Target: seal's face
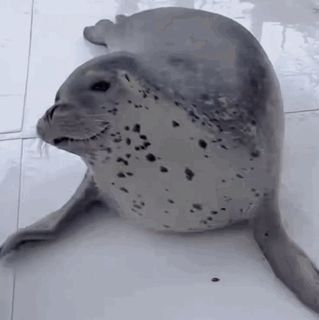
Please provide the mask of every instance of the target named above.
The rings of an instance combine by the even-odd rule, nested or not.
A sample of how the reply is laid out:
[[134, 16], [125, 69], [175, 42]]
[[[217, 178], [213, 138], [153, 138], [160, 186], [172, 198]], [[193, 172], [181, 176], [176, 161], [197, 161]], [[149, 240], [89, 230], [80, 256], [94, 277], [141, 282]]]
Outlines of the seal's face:
[[120, 103], [113, 98], [124, 96], [122, 81], [119, 70], [109, 70], [102, 68], [100, 64], [86, 63], [75, 70], [64, 83], [58, 91], [56, 97], [54, 105], [46, 111], [42, 118], [38, 122], [37, 127], [37, 131], [39, 135], [44, 141], [57, 147], [80, 155], [89, 150], [96, 149], [101, 143], [101, 141], [105, 142], [111, 125], [109, 120], [112, 113], [117, 111], [116, 107]]

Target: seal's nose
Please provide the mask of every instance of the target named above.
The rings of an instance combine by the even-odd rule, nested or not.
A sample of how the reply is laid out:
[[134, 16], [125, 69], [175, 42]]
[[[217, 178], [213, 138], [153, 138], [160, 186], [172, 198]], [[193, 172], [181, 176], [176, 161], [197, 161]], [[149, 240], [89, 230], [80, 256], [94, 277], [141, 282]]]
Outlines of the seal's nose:
[[43, 138], [45, 133], [44, 122], [43, 124], [43, 120], [42, 118], [37, 122], [36, 129], [37, 135], [41, 138]]

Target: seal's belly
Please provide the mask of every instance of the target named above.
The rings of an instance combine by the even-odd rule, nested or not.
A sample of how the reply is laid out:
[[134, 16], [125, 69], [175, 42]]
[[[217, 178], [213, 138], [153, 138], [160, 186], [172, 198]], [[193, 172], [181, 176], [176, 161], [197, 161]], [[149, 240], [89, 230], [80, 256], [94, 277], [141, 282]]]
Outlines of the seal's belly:
[[238, 177], [233, 170], [216, 170], [210, 158], [202, 159], [196, 158], [178, 162], [170, 161], [165, 162], [166, 171], [160, 164], [148, 163], [134, 170], [134, 176], [127, 176], [130, 171], [122, 170], [114, 170], [125, 174], [126, 178], [113, 177], [108, 194], [118, 204], [119, 214], [127, 218], [137, 220], [148, 227], [158, 230], [185, 231], [196, 231], [219, 228], [246, 219], [250, 218], [250, 210], [255, 204], [257, 199], [256, 195], [257, 191], [248, 190], [244, 180]]
[[105, 158], [97, 156], [94, 164], [93, 171], [99, 188], [107, 197], [113, 200], [122, 216], [139, 221], [151, 228], [159, 230], [184, 231], [196, 231], [220, 228], [230, 224], [250, 218], [252, 209], [258, 202], [264, 191], [259, 187], [262, 179], [254, 179], [257, 165], [245, 149], [233, 148], [221, 138], [194, 124], [186, 115], [183, 110], [176, 108], [165, 109], [165, 105], [157, 109], [149, 109], [142, 113], [131, 112], [125, 115], [122, 120], [118, 120], [118, 125], [111, 134], [114, 139], [110, 146], [112, 152]]

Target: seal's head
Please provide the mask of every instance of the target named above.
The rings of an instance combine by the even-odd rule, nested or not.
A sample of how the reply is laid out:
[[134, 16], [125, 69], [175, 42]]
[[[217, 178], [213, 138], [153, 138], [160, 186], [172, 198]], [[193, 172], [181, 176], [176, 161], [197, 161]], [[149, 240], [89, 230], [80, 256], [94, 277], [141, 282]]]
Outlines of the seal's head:
[[135, 64], [134, 58], [130, 56], [113, 55], [109, 54], [91, 60], [77, 68], [66, 80], [57, 92], [54, 105], [48, 109], [38, 122], [37, 127], [38, 134], [42, 140], [61, 149], [77, 154], [81, 155], [87, 151], [98, 148], [102, 141], [105, 142], [109, 131], [112, 126], [111, 119], [111, 115], [119, 111], [122, 105], [121, 101], [127, 96], [129, 85], [129, 78], [128, 74], [133, 71]]

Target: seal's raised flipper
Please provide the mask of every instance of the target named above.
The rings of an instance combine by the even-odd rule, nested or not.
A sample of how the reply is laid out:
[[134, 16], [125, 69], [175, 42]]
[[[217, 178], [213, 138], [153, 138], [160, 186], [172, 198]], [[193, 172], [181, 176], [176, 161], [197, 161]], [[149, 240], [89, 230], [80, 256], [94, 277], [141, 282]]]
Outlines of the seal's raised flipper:
[[25, 228], [20, 229], [6, 240], [0, 249], [0, 258], [28, 243], [38, 241], [50, 240], [55, 238], [60, 230], [71, 220], [82, 213], [88, 212], [89, 210], [96, 202], [101, 201], [98, 191], [90, 175], [87, 172], [82, 182], [74, 194], [70, 199], [63, 207], [31, 225]]
[[85, 39], [94, 44], [107, 46], [106, 40], [108, 35], [111, 33], [114, 27], [114, 23], [109, 20], [106, 19], [98, 21], [94, 26], [88, 26], [84, 28], [83, 34]]
[[253, 222], [254, 235], [257, 242], [277, 277], [285, 283], [303, 303], [315, 311], [319, 313], [319, 271], [307, 256], [289, 237], [283, 228], [280, 219], [277, 197], [269, 198], [268, 201], [264, 202], [263, 206]]

